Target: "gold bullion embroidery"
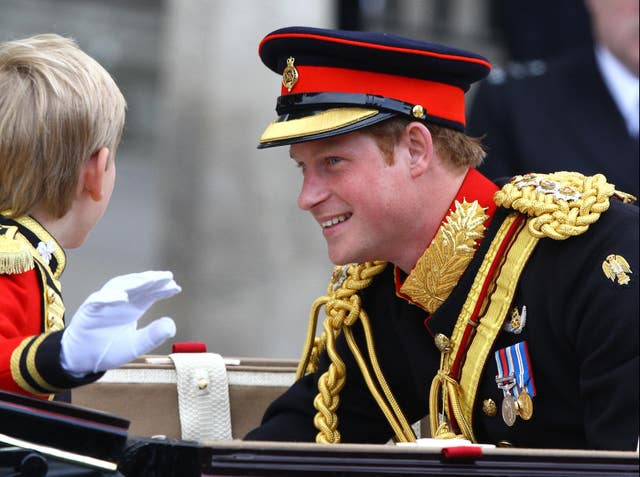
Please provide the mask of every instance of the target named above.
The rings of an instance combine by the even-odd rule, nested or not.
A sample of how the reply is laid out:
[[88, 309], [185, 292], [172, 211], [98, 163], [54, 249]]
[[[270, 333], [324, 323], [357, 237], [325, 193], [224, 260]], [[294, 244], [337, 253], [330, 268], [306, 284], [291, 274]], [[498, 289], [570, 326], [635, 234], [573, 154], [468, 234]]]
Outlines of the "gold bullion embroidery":
[[432, 242], [420, 258], [399, 291], [408, 296], [430, 313], [434, 313], [449, 295], [472, 259], [476, 249], [478, 241], [483, 237], [485, 229], [484, 223], [488, 216], [476, 200], [470, 203], [465, 201], [461, 202], [455, 201], [455, 210], [448, 215], [445, 222], [441, 226]]

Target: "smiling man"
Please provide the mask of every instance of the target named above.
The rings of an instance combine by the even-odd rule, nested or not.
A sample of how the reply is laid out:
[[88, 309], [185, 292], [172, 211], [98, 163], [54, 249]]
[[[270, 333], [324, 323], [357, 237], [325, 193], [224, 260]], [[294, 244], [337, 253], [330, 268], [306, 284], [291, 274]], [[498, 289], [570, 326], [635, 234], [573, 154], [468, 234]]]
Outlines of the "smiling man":
[[[261, 136], [259, 148], [287, 145], [303, 176], [298, 205], [315, 217], [327, 242], [329, 256], [335, 267], [327, 292], [313, 303], [306, 345], [295, 384], [269, 407], [260, 426], [245, 437], [250, 440], [383, 443], [416, 439], [411, 424], [428, 415], [433, 437], [464, 437], [471, 441], [523, 447], [635, 449], [638, 437], [638, 208], [624, 203], [634, 198], [616, 190], [601, 174], [590, 177], [568, 172], [516, 176], [500, 187], [475, 170], [485, 156], [480, 141], [465, 135], [464, 93], [492, 68], [486, 59], [470, 52], [384, 34], [291, 27], [272, 32], [263, 39], [259, 51], [264, 64], [283, 78], [276, 119]], [[321, 336], [313, 337], [321, 308], [326, 315]]]

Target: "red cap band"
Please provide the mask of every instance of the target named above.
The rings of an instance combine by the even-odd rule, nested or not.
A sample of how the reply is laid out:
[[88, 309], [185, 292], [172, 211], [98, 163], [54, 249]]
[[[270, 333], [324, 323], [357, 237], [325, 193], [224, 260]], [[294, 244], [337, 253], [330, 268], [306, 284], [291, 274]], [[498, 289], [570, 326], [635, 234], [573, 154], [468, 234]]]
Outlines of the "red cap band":
[[326, 92], [368, 94], [391, 98], [415, 105], [418, 104], [424, 107], [427, 115], [436, 116], [465, 125], [465, 111], [464, 92], [461, 88], [448, 84], [397, 75], [342, 68], [302, 65], [296, 66], [299, 75], [297, 81], [290, 92], [284, 85], [281, 90], [281, 95], [304, 93], [315, 93]]

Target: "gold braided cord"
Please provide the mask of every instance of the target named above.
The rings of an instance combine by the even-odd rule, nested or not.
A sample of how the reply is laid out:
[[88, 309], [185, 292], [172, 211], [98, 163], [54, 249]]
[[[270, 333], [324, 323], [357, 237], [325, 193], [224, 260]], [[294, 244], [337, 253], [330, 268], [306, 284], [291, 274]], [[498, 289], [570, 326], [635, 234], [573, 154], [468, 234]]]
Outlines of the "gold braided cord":
[[[336, 338], [344, 331], [347, 343], [361, 371], [369, 389], [392, 428], [399, 441], [415, 441], [415, 435], [399, 407], [383, 375], [377, 359], [369, 318], [361, 306], [361, 301], [357, 293], [370, 285], [373, 278], [384, 270], [387, 262], [364, 262], [335, 268], [327, 290], [327, 296], [320, 297], [312, 304], [304, 351], [297, 370], [298, 379], [307, 373], [316, 371], [318, 366], [318, 358], [322, 351], [326, 350], [331, 362], [326, 372], [321, 375], [318, 381], [318, 393], [314, 400], [314, 406], [318, 412], [314, 417], [314, 424], [318, 431], [316, 443], [340, 443], [338, 427], [337, 409], [339, 404], [339, 394], [346, 381], [346, 368], [336, 349]], [[362, 323], [369, 357], [377, 382], [373, 378], [366, 361], [356, 343], [351, 328], [358, 320]], [[314, 336], [319, 312], [321, 306], [325, 307], [326, 318], [323, 324], [323, 332], [319, 338]]]
[[[399, 406], [383, 374], [376, 356], [373, 337], [369, 319], [365, 311], [361, 309], [360, 314], [360, 320], [363, 326], [370, 361], [378, 382], [376, 383], [372, 380], [371, 374], [354, 338], [350, 328], [345, 328], [344, 331], [347, 342], [357, 362], [370, 391], [392, 428], [396, 436], [397, 441], [402, 442], [411, 442], [415, 441], [415, 435], [411, 427]], [[381, 393], [380, 389], [381, 387], [384, 398]], [[383, 401], [385, 397], [387, 402]]]
[[608, 183], [604, 175], [585, 176], [579, 173], [563, 171], [549, 174], [529, 174], [522, 176], [516, 176], [499, 191], [495, 193], [494, 200], [497, 205], [517, 210], [533, 218], [528, 223], [530, 233], [537, 238], [549, 237], [555, 240], [561, 240], [584, 233], [609, 207], [609, 198], [616, 192], [614, 186]]
[[323, 296], [315, 300], [311, 308], [305, 344], [303, 350], [302, 356], [298, 364], [296, 375], [296, 379], [299, 379], [306, 374], [317, 371], [318, 358], [321, 351], [325, 346], [324, 334], [321, 338], [315, 337], [315, 332], [317, 325], [318, 315], [321, 307], [329, 300], [329, 296]]
[[316, 443], [340, 443], [340, 434], [337, 428], [338, 424], [338, 418], [336, 413], [339, 403], [339, 392], [344, 386], [346, 379], [346, 367], [335, 349], [335, 330], [333, 330], [331, 320], [327, 319], [323, 325], [324, 329], [324, 333], [327, 337], [327, 352], [331, 361], [327, 371], [320, 376], [318, 383], [318, 394], [315, 398], [313, 404], [317, 412], [314, 418], [314, 425], [319, 431], [316, 437]]
[[[460, 403], [463, 401], [462, 390], [459, 384], [454, 378], [450, 376], [450, 366], [451, 362], [450, 357], [451, 348], [448, 344], [441, 352], [440, 368], [433, 380], [431, 385], [429, 398], [430, 420], [430, 427], [433, 438], [443, 439], [458, 438], [468, 439], [472, 442], [477, 442], [471, 426], [463, 414]], [[449, 413], [449, 409], [452, 411], [456, 421], [461, 430], [461, 434], [456, 434], [451, 431], [449, 426], [444, 417], [445, 413]], [[442, 416], [437, 410], [443, 409]]]

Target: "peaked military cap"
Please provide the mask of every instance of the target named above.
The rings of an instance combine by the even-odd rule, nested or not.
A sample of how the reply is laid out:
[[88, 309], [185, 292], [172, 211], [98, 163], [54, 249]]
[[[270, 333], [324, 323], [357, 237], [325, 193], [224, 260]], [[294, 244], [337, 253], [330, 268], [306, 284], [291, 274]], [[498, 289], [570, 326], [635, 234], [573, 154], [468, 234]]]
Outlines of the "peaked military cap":
[[306, 27], [289, 27], [274, 31], [266, 36], [259, 45], [259, 54], [264, 64], [282, 77], [281, 93], [277, 100], [276, 111], [279, 117], [267, 127], [260, 139], [259, 148], [278, 146], [328, 137], [356, 130], [396, 116], [403, 116], [463, 131], [465, 127], [464, 95], [472, 83], [485, 77], [491, 69], [490, 63], [482, 56], [458, 49], [382, 33], [322, 29]]

